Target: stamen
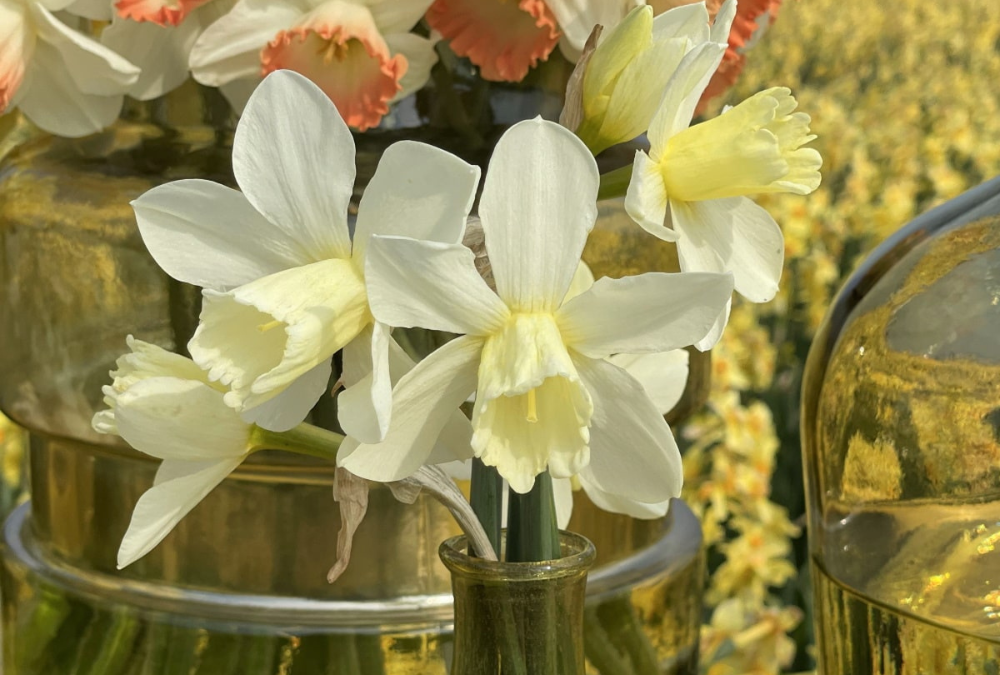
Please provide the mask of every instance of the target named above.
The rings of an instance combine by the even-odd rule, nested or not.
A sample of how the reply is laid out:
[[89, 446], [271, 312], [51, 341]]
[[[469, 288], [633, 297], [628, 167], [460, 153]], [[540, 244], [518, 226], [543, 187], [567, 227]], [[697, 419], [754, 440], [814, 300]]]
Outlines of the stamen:
[[279, 320], [274, 320], [264, 324], [257, 325], [257, 330], [262, 333], [265, 333], [283, 324], [283, 322]]
[[350, 48], [348, 42], [341, 39], [341, 30], [335, 30], [330, 37], [325, 39], [316, 53], [325, 65], [329, 66], [334, 60], [342, 63], [347, 56]]
[[530, 423], [538, 423], [537, 411], [536, 391], [533, 387], [527, 394], [527, 413], [526, 420]]

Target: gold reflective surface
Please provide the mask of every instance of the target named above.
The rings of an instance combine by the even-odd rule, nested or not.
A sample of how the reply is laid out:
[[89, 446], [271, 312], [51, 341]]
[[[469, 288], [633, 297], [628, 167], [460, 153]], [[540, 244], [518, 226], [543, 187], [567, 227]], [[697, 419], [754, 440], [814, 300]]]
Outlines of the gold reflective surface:
[[[1000, 670], [1000, 432], [1000, 180], [960, 204], [944, 210], [901, 233], [894, 246], [878, 252], [838, 300], [807, 366], [803, 420], [817, 622], [821, 672], [831, 675], [854, 673], [985, 673]], [[824, 360], [824, 339], [832, 346]]]

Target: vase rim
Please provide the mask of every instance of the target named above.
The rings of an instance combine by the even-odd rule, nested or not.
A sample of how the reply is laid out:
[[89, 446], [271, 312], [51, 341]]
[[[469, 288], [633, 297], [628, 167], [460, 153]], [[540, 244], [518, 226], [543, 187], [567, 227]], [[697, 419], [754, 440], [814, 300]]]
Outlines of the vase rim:
[[[491, 561], [469, 555], [465, 552], [468, 548], [468, 538], [464, 535], [452, 537], [442, 542], [439, 548], [440, 558], [449, 571], [476, 577], [492, 578], [501, 577], [506, 581], [533, 581], [543, 579], [556, 579], [569, 576], [576, 576], [587, 572], [594, 562], [596, 555], [596, 549], [591, 541], [582, 535], [566, 531], [560, 531], [561, 551], [565, 554], [558, 559], [538, 562], [517, 562]], [[501, 533], [503, 551], [506, 533], [506, 529]]]

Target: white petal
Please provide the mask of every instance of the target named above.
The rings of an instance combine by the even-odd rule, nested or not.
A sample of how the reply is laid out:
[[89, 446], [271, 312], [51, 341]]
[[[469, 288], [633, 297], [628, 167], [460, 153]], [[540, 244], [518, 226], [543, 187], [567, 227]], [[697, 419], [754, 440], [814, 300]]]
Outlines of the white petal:
[[360, 202], [354, 238], [354, 258], [361, 262], [371, 234], [394, 235], [458, 245], [462, 240], [468, 215], [473, 205], [481, 171], [449, 153], [426, 144], [410, 141], [400, 141], [390, 146], [381, 157], [377, 168]]
[[250, 428], [223, 400], [223, 393], [201, 382], [171, 377], [154, 377], [137, 382], [117, 396], [115, 415], [119, 435], [135, 449], [155, 457], [189, 461], [241, 456], [246, 454]]
[[730, 314], [732, 301], [730, 299], [725, 308], [704, 338], [695, 343], [694, 346], [700, 351], [706, 351], [714, 347], [721, 337], [728, 322]]
[[401, 54], [406, 57], [408, 63], [407, 70], [399, 82], [400, 90], [393, 99], [394, 103], [422, 88], [430, 79], [431, 70], [438, 60], [438, 56], [434, 46], [436, 42], [411, 33], [399, 33], [384, 36], [392, 55]]
[[119, 435], [115, 420], [115, 412], [118, 396], [138, 382], [155, 377], [164, 377], [201, 382], [209, 384], [207, 374], [203, 371], [190, 359], [152, 344], [138, 340], [129, 335], [126, 340], [129, 350], [116, 360], [116, 368], [110, 374], [113, 379], [112, 385], [102, 387], [105, 403], [110, 409], [99, 412], [93, 417], [92, 427], [100, 433]]
[[564, 299], [564, 303], [588, 290], [593, 285], [595, 281], [592, 270], [585, 262], [581, 261], [579, 265]]
[[231, 11], [208, 27], [193, 47], [190, 56], [190, 66], [195, 79], [209, 86], [219, 86], [237, 79], [254, 77], [259, 78], [261, 67], [260, 52], [279, 31], [289, 27], [307, 10], [293, 2], [274, 2], [270, 0], [239, 0]]
[[768, 212], [745, 196], [696, 202], [671, 204], [674, 217], [674, 226], [680, 237], [678, 243], [678, 257], [682, 270], [699, 271], [730, 270], [734, 276], [735, 290], [752, 302], [767, 302], [775, 296], [783, 267], [784, 244], [781, 230]]
[[633, 171], [624, 202], [625, 209], [629, 216], [647, 232], [665, 241], [672, 242], [677, 241], [677, 236], [673, 229], [667, 226], [668, 208], [668, 198], [659, 166], [643, 150], [638, 150], [634, 160]]
[[593, 227], [597, 213], [596, 200], [599, 183], [597, 166], [590, 152], [578, 137], [559, 125], [536, 118], [514, 125], [502, 136], [493, 153], [486, 176], [479, 211], [499, 296], [513, 309], [524, 311], [551, 311], [562, 301], [576, 270], [587, 236]]
[[259, 212], [301, 244], [313, 261], [329, 258], [346, 258], [350, 256], [351, 246], [347, 223], [347, 214], [355, 177], [355, 148], [351, 134], [336, 108], [323, 91], [306, 78], [292, 71], [277, 71], [264, 79], [251, 97], [236, 129], [233, 151], [233, 169], [237, 182], [250, 202]]
[[243, 420], [268, 430], [276, 432], [288, 431], [304, 421], [308, 414], [328, 388], [332, 370], [332, 358], [321, 363], [295, 380], [281, 393], [259, 406], [241, 413]]
[[231, 288], [306, 262], [297, 242], [258, 213], [240, 192], [209, 181], [191, 179], [172, 182], [149, 190], [132, 203], [141, 235], [147, 248], [160, 267], [175, 279], [206, 288], [217, 290]]
[[594, 410], [590, 430], [590, 464], [580, 472], [580, 478], [602, 490], [614, 494], [627, 495], [636, 500], [653, 503], [679, 496], [683, 478], [680, 454], [668, 425], [638, 382], [623, 370], [605, 361], [576, 356], [574, 361], [593, 398]]
[[[349, 384], [338, 398], [338, 415], [341, 426], [347, 435], [359, 440], [363, 440], [358, 428], [374, 430], [371, 435], [379, 435], [374, 441], [362, 441], [376, 443], [384, 438], [390, 420], [391, 400], [391, 389], [400, 379], [414, 368], [416, 364], [390, 336], [388, 340], [388, 378], [378, 378], [387, 383], [385, 388], [372, 386], [373, 376], [370, 372], [365, 374], [354, 384]], [[456, 410], [443, 428], [435, 446], [425, 463], [430, 464], [463, 461], [472, 457], [470, 441], [472, 432], [469, 420], [460, 410]], [[351, 357], [351, 352], [360, 350], [355, 344], [368, 345], [364, 337], [372, 330], [367, 330], [344, 349], [344, 380], [349, 383], [362, 374], [362, 369], [357, 367], [359, 359]], [[377, 357], [377, 346], [371, 348], [371, 357]], [[385, 334], [386, 328], [377, 322], [376, 326]]]
[[571, 300], [560, 309], [557, 319], [564, 340], [572, 349], [596, 359], [615, 353], [646, 353], [667, 351], [687, 346], [704, 337], [731, 296], [733, 283], [730, 275], [703, 273], [647, 273], [642, 275], [613, 279], [605, 277], [597, 281], [591, 289]]
[[582, 50], [595, 25], [601, 24], [605, 29], [605, 33], [618, 24], [629, 11], [636, 6], [645, 4], [644, 0], [546, 0], [546, 4], [554, 14], [563, 33], [575, 51]]
[[669, 510], [671, 499], [656, 503], [646, 503], [634, 500], [626, 496], [611, 494], [600, 489], [581, 476], [580, 481], [583, 489], [591, 500], [597, 507], [609, 512], [622, 514], [641, 519], [653, 519], [665, 516]]
[[228, 476], [243, 461], [244, 456], [232, 458], [193, 462], [165, 460], [158, 470], [154, 486], [141, 496], [133, 512], [130, 524], [118, 552], [117, 565], [120, 570], [147, 554], [167, 536], [181, 519], [197, 505], [205, 496]]
[[297, 379], [328, 359], [357, 336], [371, 321], [363, 281], [350, 260], [332, 259], [283, 271], [257, 280], [226, 293], [204, 290], [200, 324], [188, 345], [193, 360], [209, 374], [210, 379], [231, 388], [226, 395], [226, 403], [241, 412], [260, 405], [281, 393]]
[[709, 40], [710, 32], [710, 19], [705, 2], [699, 2], [688, 4], [683, 4], [673, 8], [655, 17], [653, 23], [653, 40], [659, 40], [686, 37], [694, 44], [702, 43]]
[[370, 242], [366, 264], [366, 281], [372, 313], [378, 320], [395, 327], [419, 327], [456, 333], [482, 335], [494, 331], [507, 320], [510, 311], [489, 288], [476, 271], [473, 252], [463, 246], [414, 240], [406, 238], [374, 236]]
[[652, 158], [657, 161], [668, 139], [676, 133], [689, 126], [699, 99], [722, 60], [726, 49], [726, 43], [709, 42], [698, 45], [684, 57], [668, 84], [658, 109], [651, 122], [648, 132]]
[[461, 337], [446, 344], [431, 354], [400, 380], [393, 393], [393, 413], [389, 430], [384, 440], [377, 444], [360, 444], [349, 438], [343, 443], [338, 456], [338, 464], [359, 476], [376, 481], [395, 481], [409, 476], [427, 461], [443, 429], [458, 408], [475, 389], [482, 342], [479, 338]]
[[447, 462], [465, 462], [471, 459], [474, 455], [471, 443], [473, 431], [470, 421], [460, 410], [455, 410], [442, 430], [434, 447], [425, 462], [427, 464], [439, 464]]
[[658, 411], [665, 415], [679, 402], [685, 390], [689, 371], [689, 354], [684, 348], [665, 352], [639, 355], [631, 354], [619, 354], [609, 358], [610, 362], [625, 370], [641, 384]]
[[571, 518], [574, 504], [574, 499], [571, 479], [552, 479], [552, 485], [557, 521], [557, 525], [559, 529], [566, 529]]
[[121, 56], [94, 40], [66, 26], [40, 5], [32, 5], [32, 15], [39, 38], [55, 48], [63, 61], [63, 66], [79, 90], [87, 94], [102, 96], [111, 96], [123, 94], [139, 78], [140, 70]]
[[728, 43], [732, 24], [736, 16], [737, 8], [737, 4], [736, 0], [726, 0], [718, 12], [711, 28], [710, 37], [711, 41], [718, 43]]
[[343, 381], [346, 389], [338, 396], [338, 419], [345, 434], [365, 443], [376, 443], [382, 440], [388, 430], [391, 414], [393, 384], [413, 367], [413, 362], [393, 343], [394, 348], [390, 354], [388, 328], [384, 324], [376, 322], [369, 326], [343, 349]]
[[418, 23], [434, 0], [361, 0], [360, 4], [367, 6], [374, 18], [376, 24], [382, 34], [407, 33]]
[[199, 381], [209, 384], [207, 373], [198, 368], [191, 359], [162, 348], [156, 345], [139, 340], [130, 335], [125, 339], [130, 351], [124, 354], [116, 360], [116, 370], [111, 372], [115, 386], [120, 391], [124, 391], [137, 382], [145, 379], [164, 376]]
[[188, 77], [188, 55], [202, 28], [196, 16], [192, 15], [178, 25], [165, 27], [152, 22], [139, 22], [118, 18], [101, 33], [101, 42], [140, 68], [141, 73], [137, 81], [128, 88], [128, 95], [141, 100], [148, 100], [160, 96], [182, 84]]
[[118, 117], [124, 99], [123, 95], [103, 96], [84, 94], [70, 75], [57, 50], [49, 44], [40, 41], [36, 44], [30, 67], [18, 95], [20, 99], [17, 103], [22, 113], [43, 130], [59, 136], [74, 138], [89, 135], [110, 126]]

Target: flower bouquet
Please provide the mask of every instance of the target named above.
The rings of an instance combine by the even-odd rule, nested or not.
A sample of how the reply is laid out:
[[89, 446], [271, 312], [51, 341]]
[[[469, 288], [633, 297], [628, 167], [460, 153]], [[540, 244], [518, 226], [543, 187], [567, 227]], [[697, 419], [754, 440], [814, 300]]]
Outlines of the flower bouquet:
[[[14, 45], [39, 58], [22, 60], [0, 93], [38, 126], [67, 135], [86, 134], [111, 122], [125, 94], [157, 97], [188, 74], [221, 90], [242, 114], [233, 138], [232, 169], [239, 191], [201, 178], [169, 182], [144, 193], [132, 203], [143, 243], [158, 265], [175, 280], [202, 288], [200, 316], [183, 356], [130, 336], [92, 426], [161, 461], [154, 484], [138, 501], [118, 553], [118, 567], [127, 567], [154, 549], [189, 512], [250, 456], [263, 450], [303, 454], [336, 465], [334, 493], [343, 522], [328, 579], [334, 584], [350, 562], [353, 535], [366, 513], [370, 485], [384, 483], [404, 503], [427, 491], [446, 504], [466, 534], [442, 543], [441, 558], [452, 574], [456, 600], [454, 673], [583, 673], [583, 589], [594, 546], [564, 531], [576, 488], [601, 508], [643, 519], [663, 516], [681, 489], [680, 453], [663, 415], [677, 402], [686, 372], [686, 346], [709, 350], [725, 329], [733, 290], [756, 303], [776, 294], [784, 244], [776, 222], [746, 196], [763, 192], [809, 193], [819, 184], [820, 155], [807, 147], [809, 120], [786, 89], [768, 89], [707, 122], [690, 126], [698, 105], [726, 56], [737, 2], [728, 0], [712, 19], [704, 3], [683, 5], [655, 16], [651, 7], [614, 2], [402, 2], [252, 3], [120, 3], [99, 44], [74, 32], [52, 12], [65, 9], [106, 20], [103, 4], [79, 0], [66, 8], [31, 2], [4, 8], [17, 20]], [[512, 125], [498, 139], [485, 170], [439, 148], [407, 140], [387, 145], [355, 212], [355, 135], [405, 112], [406, 97], [426, 84], [438, 59], [467, 57], [484, 80], [519, 80], [557, 48], [575, 63], [558, 123], [535, 117]], [[624, 196], [625, 211], [648, 236], [675, 244], [681, 271], [596, 279], [580, 257], [597, 217], [597, 200]], [[661, 666], [592, 645], [585, 655], [600, 672], [655, 672]], [[595, 155], [646, 134], [650, 144], [629, 164], [601, 174]], [[59, 111], [44, 101], [57, 79], [74, 104]], [[309, 416], [316, 403], [336, 397], [336, 418]], [[414, 336], [429, 334], [432, 350], [414, 348]], [[434, 46], [442, 35], [451, 45], [443, 57]], [[127, 63], [157, 50], [140, 69]], [[469, 94], [453, 77], [446, 91]], [[371, 672], [362, 657], [351, 672]]]

